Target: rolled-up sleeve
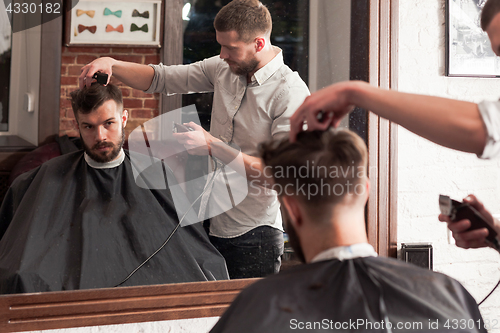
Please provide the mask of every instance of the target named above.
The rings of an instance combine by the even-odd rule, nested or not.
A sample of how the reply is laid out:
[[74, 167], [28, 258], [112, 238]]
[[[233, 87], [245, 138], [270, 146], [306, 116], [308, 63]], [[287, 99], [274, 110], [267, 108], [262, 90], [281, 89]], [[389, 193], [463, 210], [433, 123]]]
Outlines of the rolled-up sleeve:
[[144, 92], [149, 93], [164, 93], [168, 95], [177, 94], [182, 94], [208, 92], [214, 91], [214, 82], [218, 65], [221, 60], [218, 56], [216, 56], [188, 65], [176, 65], [166, 66], [160, 63], [159, 65], [150, 65], [155, 71], [151, 86]]
[[486, 129], [487, 134], [487, 138], [485, 147], [481, 155], [477, 156], [484, 159], [486, 159], [500, 156], [500, 102], [484, 101], [480, 103], [479, 102], [478, 107]]
[[275, 103], [273, 106], [273, 112], [272, 116], [273, 120], [271, 129], [271, 133], [273, 137], [278, 134], [282, 133], [286, 133], [290, 131], [290, 118], [304, 101], [306, 97], [310, 95], [308, 87], [300, 78], [299, 74], [295, 72], [287, 78], [288, 84], [284, 90], [275, 98]]

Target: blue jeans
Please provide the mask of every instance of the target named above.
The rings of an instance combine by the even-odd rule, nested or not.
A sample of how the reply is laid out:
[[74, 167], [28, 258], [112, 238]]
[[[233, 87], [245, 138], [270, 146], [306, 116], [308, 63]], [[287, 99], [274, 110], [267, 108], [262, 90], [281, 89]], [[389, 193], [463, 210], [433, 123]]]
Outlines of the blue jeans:
[[261, 277], [273, 274], [278, 273], [281, 265], [281, 256], [284, 250], [283, 232], [279, 230], [268, 226], [262, 226], [253, 229], [246, 233], [240, 236], [232, 238], [222, 238], [210, 236], [210, 240], [221, 254], [225, 258], [230, 278], [235, 279]]

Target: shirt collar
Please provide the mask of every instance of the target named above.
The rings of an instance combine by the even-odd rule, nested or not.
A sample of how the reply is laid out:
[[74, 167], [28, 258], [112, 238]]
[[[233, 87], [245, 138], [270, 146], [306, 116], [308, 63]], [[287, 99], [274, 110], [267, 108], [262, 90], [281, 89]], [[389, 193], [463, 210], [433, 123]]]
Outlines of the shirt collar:
[[255, 72], [251, 79], [252, 83], [257, 82], [257, 84], [261, 85], [275, 73], [280, 67], [284, 65], [283, 57], [283, 53], [281, 49], [273, 45], [273, 50], [279, 50], [279, 52], [274, 58], [261, 68]]
[[123, 149], [121, 149], [119, 154], [117, 158], [114, 160], [109, 162], [101, 163], [97, 162], [94, 160], [84, 152], [84, 158], [88, 165], [93, 168], [98, 169], [108, 169], [118, 167], [124, 161], [125, 155]]
[[311, 263], [321, 261], [336, 259], [340, 260], [340, 261], [362, 257], [374, 257], [378, 256], [371, 245], [367, 243], [360, 243], [347, 246], [343, 246], [331, 248], [324, 251], [315, 256], [311, 261]]

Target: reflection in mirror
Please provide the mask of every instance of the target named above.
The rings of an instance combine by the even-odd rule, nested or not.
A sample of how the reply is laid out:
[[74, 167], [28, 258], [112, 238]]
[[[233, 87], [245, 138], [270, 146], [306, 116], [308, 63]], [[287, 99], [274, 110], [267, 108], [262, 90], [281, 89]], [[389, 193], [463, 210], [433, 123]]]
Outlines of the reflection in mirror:
[[[204, 223], [210, 234], [210, 239], [221, 253], [225, 256], [231, 278], [244, 278], [259, 277], [278, 272], [281, 258], [279, 254], [284, 246], [282, 238], [282, 224], [277, 202], [273, 192], [257, 184], [249, 173], [248, 197], [242, 204], [224, 214], [212, 218]], [[259, 143], [270, 139], [270, 129], [279, 127], [280, 115], [288, 109], [295, 109], [301, 104], [307, 93], [305, 89], [296, 93], [301, 99], [289, 103], [287, 108], [277, 102], [278, 89], [282, 89], [278, 80], [279, 75], [286, 75], [285, 66], [279, 67], [267, 68], [272, 71], [274, 78], [261, 78], [261, 82], [242, 87], [241, 94], [243, 99], [234, 118], [228, 108], [229, 119], [227, 124], [219, 115], [212, 115], [213, 93], [191, 94], [183, 96], [183, 106], [195, 104], [198, 111], [196, 115], [184, 113], [182, 118], [183, 122], [193, 121], [192, 116], [199, 116], [203, 128], [211, 130], [211, 134], [223, 134], [223, 141], [236, 144], [242, 147], [242, 152], [253, 157], [257, 155], [257, 147]], [[270, 41], [273, 46], [281, 48], [282, 52], [276, 59], [283, 57], [284, 64], [299, 74], [301, 79], [307, 81], [308, 71], [308, 60], [309, 0], [262, 0], [269, 10], [273, 23]], [[185, 0], [182, 12], [184, 33], [183, 44], [183, 60], [186, 65], [214, 56], [218, 57], [222, 47], [216, 42], [214, 22], [217, 12], [230, 1]], [[188, 159], [186, 174], [193, 178], [207, 174], [208, 158], [190, 155]], [[231, 86], [223, 86], [224, 90], [232, 91], [231, 97], [240, 93], [237, 80], [233, 79]], [[187, 187], [188, 197], [195, 198], [202, 188]], [[262, 90], [277, 90], [274, 96], [260, 92], [257, 96], [258, 85], [262, 85]], [[223, 198], [212, 195], [210, 200], [222, 202]], [[256, 106], [248, 108], [253, 98], [258, 98]], [[258, 245], [256, 239], [266, 239], [265, 244]], [[286, 92], [286, 98], [293, 99], [289, 95], [294, 93]], [[295, 82], [289, 81], [293, 90]], [[287, 80], [296, 79], [287, 76]], [[245, 251], [238, 250], [246, 247]], [[292, 116], [289, 112], [285, 116]], [[236, 84], [236, 88], [230, 87]]]
[[[24, 22], [23, 14], [8, 9], [4, 7], [5, 0], [0, 6], [0, 125], [0, 145], [11, 145], [13, 136], [17, 136], [18, 145], [31, 146], [36, 145], [38, 141], [38, 115], [40, 110], [39, 103], [40, 77], [41, 29], [39, 25], [26, 30], [12, 33], [9, 17], [12, 18], [14, 24], [18, 22]], [[10, 141], [6, 137], [11, 137]]]
[[[166, 178], [174, 180], [172, 171], [147, 155], [137, 156], [123, 151], [124, 131], [128, 115], [123, 105], [121, 89], [111, 83], [105, 86], [95, 83], [89, 88], [78, 90], [71, 94], [73, 110], [79, 126], [83, 151], [74, 146], [73, 151], [18, 176], [7, 193], [0, 211], [0, 228], [2, 232], [0, 244], [0, 293], [14, 293], [51, 291], [216, 280], [228, 279], [224, 259], [210, 243], [200, 224], [192, 224], [181, 228], [175, 206], [185, 198], [178, 196], [179, 191], [171, 191]], [[154, 182], [154, 175], [159, 169], [165, 177], [163, 185]], [[64, 145], [71, 146], [69, 139]]]
[[12, 45], [11, 47], [12, 34], [9, 16], [5, 9], [4, 1], [0, 5], [0, 78], [3, 78], [0, 81], [0, 131], [7, 131], [8, 129], [9, 94], [10, 90], [10, 81], [11, 59], [11, 53]]
[[[308, 33], [309, 27], [309, 0], [262, 0], [261, 2], [267, 6], [272, 16], [273, 24], [271, 39], [271, 44], [283, 49], [284, 63], [298, 73], [307, 84], [309, 63], [308, 59], [309, 39]], [[213, 22], [220, 9], [230, 1], [226, 0], [217, 1], [209, 0], [184, 0], [182, 16], [184, 29], [183, 48], [183, 61], [185, 65], [220, 54], [220, 46], [216, 41], [216, 36]], [[213, 93], [200, 93], [196, 94], [183, 95], [183, 106], [195, 104], [203, 127], [209, 131], [212, 106]], [[189, 121], [190, 117], [186, 115], [183, 120]]]
[[[305, 0], [279, 0], [267, 1], [261, 1], [268, 7], [273, 19], [273, 28], [270, 43], [281, 48], [283, 52], [285, 64], [293, 70], [298, 72], [302, 79], [306, 81], [313, 92], [333, 83], [348, 80], [350, 76], [350, 49], [351, 37], [350, 33], [351, 1]], [[219, 54], [220, 46], [214, 42], [216, 35], [213, 25], [213, 21], [217, 13], [225, 3], [201, 0], [185, 0], [182, 13], [184, 32], [183, 47], [184, 64], [189, 64]], [[203, 127], [209, 131], [211, 117], [213, 93], [183, 95], [183, 106], [195, 104]], [[208, 162], [205, 157], [193, 156], [188, 156], [189, 161], [186, 172], [194, 177], [206, 174]], [[285, 252], [282, 258], [282, 269], [298, 263], [291, 249], [288, 245], [288, 238], [285, 232]], [[195, 198], [200, 189], [187, 188], [189, 198]], [[183, 122], [192, 121], [192, 115], [183, 114]], [[349, 119], [345, 117], [340, 126], [349, 127]], [[210, 222], [206, 221], [204, 225], [208, 226]]]
[[[310, 14], [311, 20], [309, 37], [310, 41], [309, 84], [312, 93], [334, 83], [349, 80], [350, 76], [350, 48], [351, 36], [350, 32], [351, 16], [351, 0], [343, 1], [315, 0], [311, 1]], [[346, 116], [342, 121], [340, 127], [349, 127], [349, 120]]]
[[[179, 217], [176, 213], [170, 191], [151, 190], [149, 194], [131, 195], [124, 200], [115, 201], [113, 195], [123, 190], [124, 184], [130, 185], [125, 171], [120, 171], [118, 175], [108, 175], [108, 171], [91, 167], [83, 158], [71, 160], [76, 155], [71, 147], [68, 155], [58, 159], [66, 161], [50, 172], [41, 167], [22, 176], [7, 198], [1, 213], [9, 216], [9, 221], [21, 221], [7, 231], [8, 222], [0, 226], [1, 232], [10, 237], [2, 237], [0, 252], [12, 254], [10, 258], [0, 257], [2, 282], [0, 286], [3, 292], [44, 291], [110, 287], [117, 285], [146, 260], [148, 256], [158, 250], [174, 229]], [[326, 0], [264, 0], [275, 20], [271, 42], [283, 50], [285, 63], [315, 90], [349, 77], [350, 23], [350, 1], [334, 2]], [[190, 233], [179, 229], [178, 234], [187, 233], [178, 239], [173, 239], [122, 286], [130, 285], [212, 280], [228, 278], [221, 271], [220, 261], [199, 223]], [[182, 16], [184, 24], [184, 63], [188, 64], [219, 53], [220, 48], [215, 39], [213, 20], [217, 12], [228, 1], [185, 0]], [[210, 127], [212, 94], [184, 95], [183, 105], [196, 104], [201, 125], [206, 129]], [[180, 161], [187, 178], [208, 175], [208, 159], [189, 155], [189, 159]], [[193, 187], [185, 185], [186, 196], [190, 203], [205, 186], [197, 184]], [[51, 148], [62, 151], [72, 145], [79, 146], [78, 139], [68, 143], [62, 139]], [[55, 184], [47, 180], [64, 171], [67, 183]], [[193, 113], [182, 113], [182, 122], [193, 121]], [[139, 227], [129, 223], [132, 216], [145, 223]], [[208, 258], [196, 251], [199, 246], [213, 257]], [[48, 150], [35, 151], [44, 159]], [[72, 223], [61, 223], [58, 219], [63, 217]], [[32, 241], [39, 235], [42, 239], [37, 242]], [[83, 193], [81, 187], [91, 192]], [[58, 165], [55, 161], [46, 165]], [[95, 184], [95, 178], [103, 182]], [[131, 237], [131, 232], [140, 235]], [[87, 179], [92, 179], [90, 186]]]

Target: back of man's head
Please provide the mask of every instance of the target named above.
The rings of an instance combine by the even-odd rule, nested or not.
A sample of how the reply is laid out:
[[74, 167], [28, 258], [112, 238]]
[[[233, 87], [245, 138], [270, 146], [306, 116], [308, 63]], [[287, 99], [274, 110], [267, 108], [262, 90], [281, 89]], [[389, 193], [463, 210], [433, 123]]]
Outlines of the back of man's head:
[[104, 86], [96, 82], [91, 85], [92, 86], [76, 90], [70, 93], [72, 108], [78, 122], [78, 114], [88, 114], [100, 107], [101, 105], [109, 100], [114, 100], [119, 107], [123, 106], [122, 94], [120, 89], [116, 85], [110, 84]]
[[499, 12], [500, 14], [500, 0], [488, 0], [485, 4], [482, 10], [481, 17], [481, 27], [485, 32], [493, 19]]
[[334, 205], [344, 201], [347, 196], [353, 197], [366, 196], [367, 149], [363, 140], [353, 132], [345, 129], [330, 129], [326, 131], [301, 132], [297, 137], [296, 142], [292, 143], [286, 138], [276, 141], [272, 141], [261, 146], [261, 154], [266, 167], [266, 173], [272, 172], [275, 183], [274, 188], [279, 195], [294, 196], [306, 207], [318, 212], [318, 208], [327, 205]]
[[236, 31], [238, 34], [241, 41], [249, 42], [259, 35], [265, 35], [270, 36], [272, 28], [272, 19], [269, 11], [259, 0], [233, 0], [219, 11], [214, 21], [214, 26], [217, 31], [223, 32]]

